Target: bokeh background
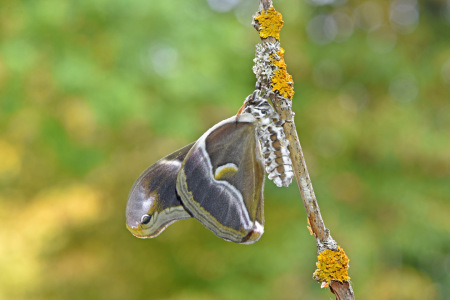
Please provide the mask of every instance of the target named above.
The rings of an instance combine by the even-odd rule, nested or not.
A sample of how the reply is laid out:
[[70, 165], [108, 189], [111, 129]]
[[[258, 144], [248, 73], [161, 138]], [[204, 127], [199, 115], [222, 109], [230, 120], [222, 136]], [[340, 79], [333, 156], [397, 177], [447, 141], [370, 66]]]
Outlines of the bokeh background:
[[[133, 0], [37, 0], [33, 1], [1, 0], [0, 13], [0, 299], [329, 299], [333, 296], [311, 279], [316, 259], [316, 244], [308, 232], [305, 214], [296, 183], [282, 190], [267, 180], [265, 191], [265, 233], [255, 245], [237, 245], [221, 240], [192, 219], [173, 224], [156, 239], [140, 240], [126, 231], [124, 215], [128, 191], [140, 173], [160, 158], [195, 140], [212, 125], [234, 114], [256, 83], [251, 67], [258, 36], [250, 24], [252, 15], [257, 9], [257, 0]], [[450, 0], [347, 1], [343, 0], [275, 0], [275, 8], [283, 14], [285, 25], [280, 35], [289, 71], [295, 80], [294, 108], [298, 132], [325, 223], [351, 260], [350, 275], [358, 299], [448, 299], [450, 288]]]

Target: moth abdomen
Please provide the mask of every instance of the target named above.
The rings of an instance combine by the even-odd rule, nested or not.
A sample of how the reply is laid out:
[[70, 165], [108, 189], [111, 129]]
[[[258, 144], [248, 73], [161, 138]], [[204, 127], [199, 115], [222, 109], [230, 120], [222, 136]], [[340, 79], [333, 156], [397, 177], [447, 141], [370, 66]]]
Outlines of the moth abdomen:
[[288, 148], [289, 142], [286, 138], [281, 121], [279, 117], [267, 100], [255, 93], [246, 98], [247, 107], [243, 111], [253, 115], [257, 121], [257, 135], [261, 145], [261, 151], [263, 155], [265, 164], [265, 170], [268, 174], [268, 178], [274, 182], [278, 186], [288, 186], [292, 181], [293, 175], [292, 166], [292, 162], [290, 158], [290, 152]]

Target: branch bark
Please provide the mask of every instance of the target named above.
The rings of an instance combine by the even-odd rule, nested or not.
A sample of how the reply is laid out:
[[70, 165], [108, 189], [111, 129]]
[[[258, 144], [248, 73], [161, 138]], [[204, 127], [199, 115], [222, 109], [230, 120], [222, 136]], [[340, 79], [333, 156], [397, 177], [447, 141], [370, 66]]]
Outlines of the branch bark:
[[[338, 246], [336, 242], [332, 237], [329, 229], [327, 229], [322, 218], [317, 200], [315, 196], [313, 188], [307, 168], [294, 122], [294, 113], [292, 112], [290, 99], [283, 97], [278, 93], [269, 92], [269, 96], [274, 106], [274, 108], [284, 123], [283, 125], [286, 136], [290, 143], [289, 148], [293, 165], [294, 173], [296, 177], [304, 207], [306, 211], [309, 224], [316, 240], [318, 254], [328, 249], [338, 252]], [[354, 299], [354, 294], [350, 282], [346, 281], [343, 282], [332, 280], [330, 284], [330, 291], [336, 295], [336, 299], [341, 300]], [[268, 11], [272, 5], [272, 0], [259, 0], [259, 14], [263, 10]], [[261, 37], [262, 44], [269, 43], [276, 43], [277, 39], [271, 35], [266, 38]], [[270, 81], [265, 83], [268, 84], [267, 90], [271, 91]]]

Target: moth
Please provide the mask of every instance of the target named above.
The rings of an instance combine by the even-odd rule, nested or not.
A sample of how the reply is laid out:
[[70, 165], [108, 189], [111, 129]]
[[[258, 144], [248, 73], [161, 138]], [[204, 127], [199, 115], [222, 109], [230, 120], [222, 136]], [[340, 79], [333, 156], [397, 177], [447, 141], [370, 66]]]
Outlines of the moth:
[[263, 194], [265, 174], [279, 186], [286, 186], [290, 184], [293, 174], [288, 148], [288, 144], [277, 115], [269, 103], [255, 92], [246, 99], [241, 113], [220, 122], [212, 127], [195, 142], [186, 146], [163, 158], [144, 171], [134, 184], [130, 192], [126, 208], [126, 226], [132, 234], [141, 238], [149, 238], [156, 237], [169, 225], [176, 221], [193, 217], [219, 237], [237, 243], [250, 244], [258, 241], [264, 231]]

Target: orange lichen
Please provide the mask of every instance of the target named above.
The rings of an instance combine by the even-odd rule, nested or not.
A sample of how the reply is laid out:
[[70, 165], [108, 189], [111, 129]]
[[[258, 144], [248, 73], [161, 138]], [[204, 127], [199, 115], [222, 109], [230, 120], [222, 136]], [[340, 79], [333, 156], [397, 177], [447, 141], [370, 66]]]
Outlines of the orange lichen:
[[331, 280], [336, 280], [341, 282], [350, 280], [350, 278], [348, 275], [349, 260], [344, 251], [341, 247], [338, 247], [338, 251], [335, 251], [328, 249], [318, 254], [318, 262], [316, 263], [317, 269], [314, 273], [313, 277], [317, 280], [326, 284], [330, 284]]
[[281, 28], [283, 27], [282, 15], [278, 12], [271, 6], [267, 11], [263, 10], [261, 14], [254, 18], [259, 24], [259, 28], [258, 30], [261, 38], [267, 38], [270, 36], [275, 38], [279, 40]]
[[314, 233], [311, 227], [311, 223], [309, 217], [307, 217], [307, 222], [308, 224], [307, 228], [310, 234], [310, 235], [314, 235]]
[[287, 72], [287, 68], [286, 64], [284, 60], [284, 50], [282, 47], [277, 53], [280, 58], [279, 60], [273, 59], [273, 64], [279, 68], [274, 71], [271, 82], [273, 92], [278, 91], [279, 94], [286, 98], [292, 99], [294, 94], [293, 85], [293, 80], [291, 75]]

